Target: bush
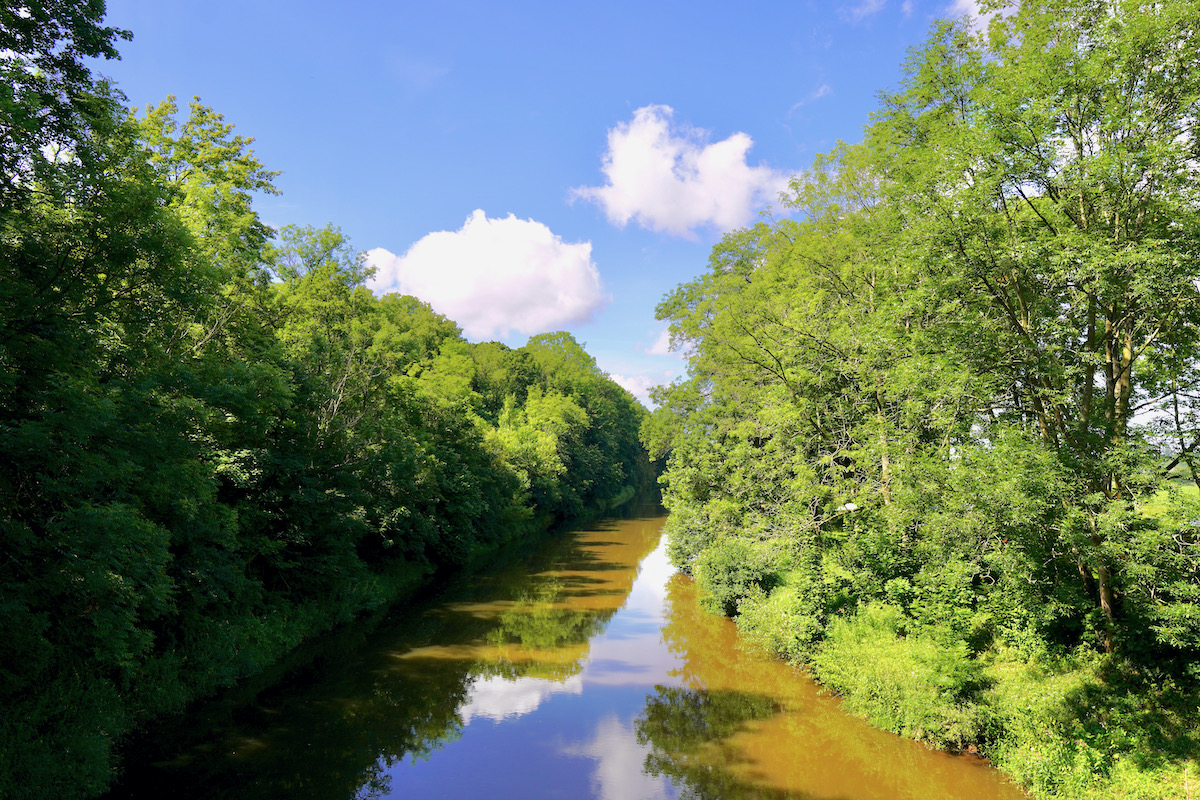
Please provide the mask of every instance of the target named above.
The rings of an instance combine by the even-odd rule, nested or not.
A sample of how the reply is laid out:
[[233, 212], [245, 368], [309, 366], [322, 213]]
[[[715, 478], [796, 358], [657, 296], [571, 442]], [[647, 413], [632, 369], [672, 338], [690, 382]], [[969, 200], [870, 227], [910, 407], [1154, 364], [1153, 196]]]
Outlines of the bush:
[[725, 538], [717, 541], [697, 556], [693, 568], [693, 574], [701, 590], [701, 602], [706, 610], [731, 616], [737, 614], [739, 601], [755, 593], [767, 592], [775, 582], [767, 555], [745, 539]]
[[824, 644], [814, 658], [815, 671], [820, 681], [845, 698], [846, 709], [865, 718], [875, 726], [943, 748], [962, 748], [983, 742], [994, 735], [991, 710], [978, 697], [986, 684], [980, 664], [971, 658], [965, 642], [946, 644], [946, 637], [927, 633], [905, 637], [906, 617], [898, 607], [883, 603], [865, 605], [853, 616], [833, 619]]
[[995, 685], [988, 691], [1003, 722], [1005, 734], [989, 754], [995, 764], [1027, 787], [1034, 796], [1074, 800], [1100, 800], [1104, 798], [1186, 798], [1196, 776], [1194, 759], [1199, 738], [1194, 721], [1200, 690], [1194, 684], [1179, 681], [1154, 669], [1142, 669], [1120, 658], [1080, 653], [1065, 657], [1044, 657], [1036, 662], [999, 660], [987, 669]]
[[742, 599], [738, 607], [737, 625], [741, 633], [756, 646], [793, 664], [806, 661], [812, 651], [813, 644], [822, 631], [817, 619], [798, 595], [794, 587], [784, 585], [768, 595], [760, 592], [751, 594]]
[[794, 664], [805, 663], [810, 659], [824, 634], [826, 622], [832, 610], [843, 600], [842, 587], [837, 576], [832, 571], [822, 570], [820, 563], [806, 563], [778, 576], [781, 583], [769, 592], [753, 592], [740, 601], [736, 622], [741, 633], [756, 646]]

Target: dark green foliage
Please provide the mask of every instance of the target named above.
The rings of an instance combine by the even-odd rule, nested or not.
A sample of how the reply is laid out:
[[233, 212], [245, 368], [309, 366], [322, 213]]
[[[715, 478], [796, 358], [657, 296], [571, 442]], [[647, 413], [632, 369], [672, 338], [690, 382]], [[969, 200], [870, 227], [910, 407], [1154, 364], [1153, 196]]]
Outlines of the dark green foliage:
[[0, 51], [7, 54], [0, 62], [0, 203], [20, 202], [48, 167], [41, 155], [42, 147], [50, 146], [71, 152], [90, 167], [91, 157], [89, 135], [94, 125], [103, 124], [114, 103], [101, 87], [97, 87], [82, 60], [86, 57], [116, 58], [115, 40], [131, 38], [129, 32], [101, 25], [105, 9], [103, 0], [31, 0], [19, 4], [9, 3], [0, 4]]
[[[33, 3], [1, 10], [0, 47], [16, 54], [0, 61], [9, 82], [0, 94], [0, 414], [0, 797], [91, 796], [110, 783], [117, 743], [130, 728], [265, 668], [307, 638], [387, 603], [435, 570], [459, 568], [548, 523], [606, 509], [652, 477], [636, 434], [644, 412], [566, 333], [539, 337], [522, 351], [465, 342], [457, 326], [413, 297], [375, 297], [362, 285], [370, 269], [336, 228], [285, 228], [276, 236], [251, 208], [255, 192], [273, 192], [273, 178], [220, 115], [194, 101], [183, 121], [172, 98], [135, 120], [82, 65], [82, 56], [110, 55], [121, 32], [101, 27], [103, 3]], [[42, 155], [46, 143], [65, 147], [59, 158]]]

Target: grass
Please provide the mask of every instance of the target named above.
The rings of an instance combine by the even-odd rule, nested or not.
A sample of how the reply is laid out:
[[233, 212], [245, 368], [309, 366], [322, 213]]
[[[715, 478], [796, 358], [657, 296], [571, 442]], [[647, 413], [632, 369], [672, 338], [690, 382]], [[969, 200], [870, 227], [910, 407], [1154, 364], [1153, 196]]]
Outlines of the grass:
[[977, 653], [945, 631], [917, 628], [898, 606], [882, 602], [864, 604], [853, 614], [833, 617], [819, 641], [798, 586], [786, 579], [770, 593], [753, 594], [742, 601], [738, 625], [751, 641], [790, 661], [807, 663], [817, 679], [844, 698], [846, 708], [880, 728], [946, 749], [961, 750], [973, 746], [1038, 798], [1058, 800], [1200, 800], [1200, 684], [1194, 672], [1174, 665], [1149, 665], [1089, 651], [1029, 654], [998, 641]]

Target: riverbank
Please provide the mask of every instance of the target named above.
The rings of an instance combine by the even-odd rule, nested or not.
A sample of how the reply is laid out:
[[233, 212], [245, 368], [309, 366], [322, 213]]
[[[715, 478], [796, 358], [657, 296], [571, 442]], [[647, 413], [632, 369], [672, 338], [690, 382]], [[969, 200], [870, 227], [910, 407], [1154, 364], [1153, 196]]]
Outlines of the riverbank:
[[652, 453], [669, 455], [665, 479], [673, 564], [695, 576], [718, 612], [737, 615], [745, 631], [812, 672], [874, 723], [939, 747], [979, 750], [1043, 798], [1187, 798], [1200, 747], [1200, 503], [1172, 477], [1175, 470], [1199, 481], [1200, 292], [1194, 258], [1200, 231], [1191, 131], [1200, 108], [1196, 4], [1020, 0], [980, 22], [966, 17], [935, 22], [869, 118], [858, 143], [839, 143], [791, 180], [782, 202], [789, 212], [728, 233], [713, 249], [707, 269], [666, 296], [656, 310], [687, 365], [687, 376], [662, 389], [642, 435]]
[[[589, 631], [607, 621], [629, 589], [636, 565], [657, 539], [657, 525], [646, 531], [645, 518], [661, 513], [656, 492], [638, 494], [603, 516], [602, 530], [621, 525], [638, 534], [629, 542], [604, 543], [621, 551], [620, 564], [597, 574], [596, 586], [585, 586], [582, 594], [592, 599], [570, 614], [546, 620], [538, 609], [562, 591], [559, 584], [535, 573], [547, 563], [577, 560], [574, 525], [558, 525], [518, 539], [463, 568], [439, 573], [404, 601], [310, 640], [276, 665], [175, 716], [159, 720], [131, 739], [127, 748], [130, 772], [106, 798], [156, 797], [168, 790], [180, 797], [245, 796], [352, 797], [368, 783], [383, 753], [402, 759], [436, 750], [441, 740], [453, 740], [463, 697], [480, 668], [473, 659], [452, 657], [454, 648], [497, 657], [514, 649], [499, 640], [529, 628], [514, 612], [530, 612], [541, 630], [540, 648], [563, 638], [563, 649], [542, 656], [555, 665], [544, 669], [519, 668], [523, 674], [562, 671], [562, 661], [578, 657], [575, 624]], [[406, 649], [432, 642], [463, 642], [418, 668]], [[598, 568], [585, 559], [579, 568]]]
[[169, 793], [183, 800], [288, 796], [297, 800], [363, 797], [591, 797], [666, 800], [684, 795], [733, 799], [837, 796], [846, 800], [1020, 800], [1020, 792], [977, 758], [946, 755], [880, 731], [846, 713], [798, 670], [748, 649], [732, 621], [702, 611], [694, 582], [671, 568], [660, 540], [661, 509], [631, 507], [623, 514], [505, 551], [501, 562], [442, 586], [436, 596], [363, 629], [358, 623], [332, 636], [277, 683], [242, 688], [207, 704], [169, 730], [155, 731], [142, 751], [131, 755], [127, 779], [110, 800], [141, 800]]
[[1107, 800], [1115, 797], [1150, 800], [1188, 800], [1196, 795], [1200, 740], [1196, 722], [1200, 701], [1195, 664], [1153, 664], [1088, 648], [1051, 648], [1040, 642], [1012, 643], [981, 629], [975, 646], [943, 629], [922, 627], [903, 606], [885, 601], [871, 601], [830, 620], [820, 640], [804, 640], [815, 626], [797, 595], [806, 586], [803, 573], [786, 572], [772, 576], [770, 591], [754, 591], [737, 601], [736, 626], [750, 642], [784, 661], [803, 668], [844, 701], [844, 708], [879, 728], [952, 752], [979, 753], [1037, 798], [1048, 800]]

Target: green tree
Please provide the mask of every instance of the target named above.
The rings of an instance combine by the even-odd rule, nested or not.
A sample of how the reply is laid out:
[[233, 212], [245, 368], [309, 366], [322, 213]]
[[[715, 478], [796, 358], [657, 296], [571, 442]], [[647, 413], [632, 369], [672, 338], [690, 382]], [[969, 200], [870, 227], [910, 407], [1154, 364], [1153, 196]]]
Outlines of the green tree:
[[960, 25], [943, 25], [929, 45], [912, 55], [904, 88], [886, 99], [869, 135], [889, 179], [891, 195], [903, 210], [912, 253], [920, 252], [924, 282], [970, 324], [969, 334], [944, 338], [957, 357], [1007, 389], [990, 403], [995, 415], [1032, 427], [1077, 477], [1076, 515], [1066, 522], [1080, 569], [1094, 584], [1106, 622], [1106, 647], [1115, 648], [1120, 589], [1112, 574], [1122, 546], [1107, 523], [1149, 486], [1140, 466], [1144, 430], [1134, 415], [1168, 398], [1181, 381], [1190, 380], [1200, 322], [1200, 297], [1193, 278], [1197, 232], [1194, 122], [1200, 103], [1195, 34], [1200, 13], [1188, 3], [1031, 1], [994, 20], [985, 40]]
[[83, 59], [87, 58], [118, 58], [114, 41], [130, 38], [130, 32], [102, 25], [105, 8], [104, 0], [31, 0], [19, 3], [5, 3], [0, 10], [0, 68], [0, 200], [7, 204], [45, 180], [46, 171], [57, 169], [60, 162], [80, 162], [91, 169], [103, 162], [103, 154], [93, 154], [89, 142], [94, 128], [109, 126], [117, 109], [116, 100], [103, 84], [97, 84]]
[[[726, 536], [746, 536], [775, 552], [765, 568], [790, 565], [850, 592], [828, 591], [817, 615], [909, 585], [918, 593], [910, 612], [968, 638], [988, 613], [1016, 640], [1023, 625], [1070, 643], [1094, 628], [1109, 652], [1125, 637], [1144, 637], [1143, 619], [1173, 605], [1186, 618], [1193, 602], [1183, 585], [1151, 602], [1144, 580], [1161, 561], [1146, 548], [1148, 524], [1138, 509], [1160, 484], [1160, 466], [1145, 413], [1166, 406], [1170, 441], [1186, 457], [1196, 441], [1192, 406], [1200, 300], [1194, 278], [1196, 141], [1195, 10], [1189, 6], [1048, 1], [1021, 3], [980, 35], [963, 23], [938, 24], [928, 44], [912, 53], [901, 90], [885, 96], [861, 146], [840, 146], [792, 183], [792, 202], [802, 216], [731, 233], [714, 249], [708, 273], [670, 293], [658, 310], [689, 357], [689, 378], [658, 393], [660, 407], [643, 432], [653, 452], [670, 452], [668, 476], [673, 558], [685, 569]], [[1193, 535], [1175, 528], [1179, 552], [1188, 552]], [[966, 594], [938, 596], [949, 580]]]

